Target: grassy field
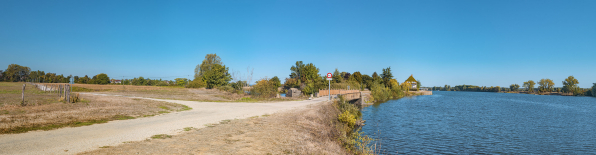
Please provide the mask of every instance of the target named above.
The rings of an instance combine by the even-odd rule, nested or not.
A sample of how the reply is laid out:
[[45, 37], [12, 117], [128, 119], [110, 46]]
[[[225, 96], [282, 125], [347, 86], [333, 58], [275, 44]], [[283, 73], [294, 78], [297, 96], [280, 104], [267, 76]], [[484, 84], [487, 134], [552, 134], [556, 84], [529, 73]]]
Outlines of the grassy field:
[[[303, 100], [307, 97], [299, 98], [251, 98], [251, 95], [233, 93], [222, 91], [216, 89], [194, 88], [187, 88], [176, 86], [143, 86], [121, 85], [107, 85], [85, 84], [72, 84], [72, 92], [93, 92], [105, 94], [131, 96], [151, 98], [165, 99], [212, 102], [272, 102], [294, 100]], [[56, 85], [64, 85], [61, 83], [39, 83], [42, 85], [58, 87]]]
[[[104, 94], [109, 94], [131, 96], [165, 99], [187, 100], [194, 101], [233, 101], [238, 100], [246, 96], [245, 95], [225, 92], [214, 89], [191, 89], [182, 87], [174, 86], [142, 86], [120, 85], [107, 85], [85, 84], [72, 84], [72, 88], [73, 92], [96, 92]], [[42, 85], [46, 85], [50, 86], [55, 85], [61, 85], [60, 83], [56, 84], [50, 84], [42, 83]]]
[[0, 82], [0, 134], [25, 132], [33, 130], [48, 130], [70, 126], [74, 127], [79, 126], [89, 125], [97, 123], [104, 123], [111, 120], [133, 119], [139, 117], [147, 117], [175, 111], [188, 110], [189, 108], [183, 105], [165, 102], [109, 96], [80, 95], [82, 101], [75, 103], [66, 103], [59, 101], [57, 92], [41, 91], [30, 85], [26, 85], [25, 98], [26, 106], [21, 106], [21, 97], [22, 85], [25, 83]]

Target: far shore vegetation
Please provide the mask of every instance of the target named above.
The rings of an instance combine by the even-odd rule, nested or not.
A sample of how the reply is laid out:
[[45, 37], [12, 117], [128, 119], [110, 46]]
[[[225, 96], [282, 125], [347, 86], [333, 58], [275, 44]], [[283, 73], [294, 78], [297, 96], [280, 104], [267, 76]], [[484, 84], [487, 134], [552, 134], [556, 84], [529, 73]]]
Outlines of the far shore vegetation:
[[[470, 85], [458, 85], [452, 88], [450, 85], [446, 85], [443, 87], [431, 87], [430, 90], [441, 91], [464, 91], [487, 92], [494, 92], [517, 93], [531, 94], [544, 95], [553, 95], [576, 96], [591, 96], [596, 97], [596, 84], [595, 82], [591, 88], [581, 88], [578, 86], [579, 82], [574, 76], [568, 76], [562, 83], [562, 87], [555, 87], [555, 82], [548, 78], [539, 80], [537, 84], [534, 80], [530, 80], [523, 82], [521, 90], [519, 84], [512, 84], [508, 87], [492, 86], [491, 87]], [[535, 85], [538, 84], [538, 87]]]

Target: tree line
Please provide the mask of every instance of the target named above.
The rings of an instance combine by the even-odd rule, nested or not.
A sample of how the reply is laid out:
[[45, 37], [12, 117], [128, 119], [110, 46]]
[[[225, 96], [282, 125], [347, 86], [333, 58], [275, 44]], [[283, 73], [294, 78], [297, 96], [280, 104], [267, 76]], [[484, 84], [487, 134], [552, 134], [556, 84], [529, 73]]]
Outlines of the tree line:
[[[497, 86], [493, 87], [480, 86], [468, 85], [458, 85], [452, 88], [450, 85], [446, 85], [443, 87], [432, 87], [432, 90], [449, 91], [466, 91], [489, 92], [513, 92], [524, 91], [528, 93], [547, 93], [552, 92], [571, 93], [576, 96], [596, 96], [596, 83], [593, 83], [593, 85], [590, 89], [586, 89], [578, 87], [579, 81], [571, 75], [562, 82], [563, 87], [555, 87], [555, 83], [550, 78], [542, 79], [537, 83], [532, 80], [525, 81], [522, 85], [523, 89], [520, 90], [520, 84], [510, 84], [509, 88]], [[538, 84], [538, 87], [535, 85]]]
[[[541, 79], [538, 83], [534, 82], [533, 80], [529, 80], [523, 83], [524, 90], [528, 92], [529, 93], [537, 93], [554, 92], [571, 93], [576, 96], [596, 96], [596, 93], [594, 93], [596, 90], [596, 83], [593, 83], [593, 85], [591, 89], [587, 89], [581, 88], [578, 86], [579, 82], [574, 76], [569, 76], [563, 81], [562, 82], [563, 87], [557, 88], [555, 88], [555, 84], [552, 80], [547, 78], [545, 79]], [[516, 84], [512, 84], [511, 87], [516, 88], [511, 91], [518, 91], [519, 85]], [[537, 84], [539, 85], [536, 89], [535, 86]]]
[[[29, 67], [16, 64], [10, 64], [6, 70], [0, 70], [0, 81], [13, 82], [25, 82], [48, 83], [71, 83], [71, 82], [79, 84], [99, 84], [103, 85], [108, 84], [116, 84], [111, 82], [116, 79], [111, 79], [107, 74], [103, 73], [98, 74], [91, 77], [87, 75], [82, 77], [70, 75], [66, 76], [62, 74], [59, 75], [55, 73], [48, 72], [42, 71], [32, 71]], [[120, 84], [129, 85], [152, 86], [185, 86], [189, 81], [185, 78], [178, 78], [173, 81], [162, 80], [143, 78], [141, 75], [141, 77], [130, 79], [122, 79]]]
[[[316, 67], [313, 63], [306, 64], [302, 61], [297, 61], [290, 68], [289, 78], [286, 78], [282, 85], [281, 80], [276, 76], [269, 78], [264, 78], [257, 80], [253, 86], [247, 92], [256, 97], [275, 97], [278, 92], [278, 88], [281, 87], [285, 90], [292, 88], [296, 88], [302, 91], [303, 95], [308, 95], [316, 93], [321, 89], [327, 89], [329, 86], [325, 76], [320, 74], [320, 69]], [[400, 84], [397, 80], [393, 78], [391, 67], [382, 68], [382, 73], [379, 75], [376, 71], [371, 76], [357, 72], [350, 73], [346, 72], [340, 72], [336, 68], [331, 83], [331, 88], [336, 89], [358, 89], [362, 90], [367, 89], [371, 90], [376, 101], [381, 101], [404, 96], [404, 90], [409, 91], [411, 86], [407, 83]], [[201, 63], [196, 66], [194, 72], [195, 72], [194, 79], [189, 81], [187, 88], [204, 88], [211, 89], [215, 88], [229, 92], [246, 93], [243, 89], [251, 82], [248, 76], [245, 81], [238, 79], [234, 79], [220, 57], [215, 54], [207, 54]], [[421, 83], [417, 80], [419, 89]]]

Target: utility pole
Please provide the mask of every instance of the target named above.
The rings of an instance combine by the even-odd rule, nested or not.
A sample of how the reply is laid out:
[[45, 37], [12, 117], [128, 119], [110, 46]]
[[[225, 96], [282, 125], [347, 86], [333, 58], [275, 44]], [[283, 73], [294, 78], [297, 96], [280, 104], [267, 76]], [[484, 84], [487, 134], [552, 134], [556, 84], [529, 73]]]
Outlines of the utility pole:
[[328, 88], [329, 96], [329, 100], [331, 100], [330, 87], [330, 82], [332, 79], [332, 73], [327, 73], [327, 79], [329, 83], [329, 88], [328, 86], [329, 90]]

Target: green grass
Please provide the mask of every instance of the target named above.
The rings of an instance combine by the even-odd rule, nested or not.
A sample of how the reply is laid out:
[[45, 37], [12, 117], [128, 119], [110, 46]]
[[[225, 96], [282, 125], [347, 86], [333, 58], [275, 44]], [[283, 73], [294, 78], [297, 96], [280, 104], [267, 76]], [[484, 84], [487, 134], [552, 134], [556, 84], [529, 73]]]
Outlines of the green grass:
[[257, 102], [258, 100], [248, 97], [244, 97], [238, 100], [236, 101], [239, 102]]
[[262, 115], [262, 117], [266, 117], [271, 116], [269, 114], [266, 114]]
[[117, 115], [113, 117], [115, 120], [122, 120], [135, 119], [135, 117], [122, 115]]
[[171, 110], [171, 109], [165, 106], [160, 106], [158, 107], [165, 110], [169, 110], [167, 111]]
[[215, 127], [215, 125], [213, 124], [206, 124], [203, 126], [210, 127]]
[[101, 146], [103, 147], [98, 147], [101, 148], [110, 148], [112, 146]]
[[167, 111], [160, 111], [157, 113], [161, 114], [166, 113], [171, 113]]
[[195, 128], [191, 127], [187, 127], [183, 129], [185, 130], [183, 131], [189, 131]]
[[22, 93], [22, 89], [21, 91], [17, 90], [0, 90], [0, 94], [18, 94]]
[[157, 134], [159, 135], [154, 135], [150, 138], [155, 139], [161, 139], [170, 138], [173, 136], [164, 134]]
[[79, 122], [80, 121], [74, 122], [60, 124], [56, 124], [48, 125], [43, 126], [39, 125], [31, 127], [19, 127], [11, 129], [6, 129], [0, 130], [0, 134], [13, 133], [24, 133], [29, 131], [42, 130], [46, 131], [60, 128], [69, 127], [74, 127], [87, 126], [95, 124], [99, 124], [106, 123], [111, 120], [120, 120], [135, 119], [135, 117], [121, 115], [117, 115], [113, 117], [111, 118], [113, 119], [107, 119], [95, 120]]
[[183, 111], [189, 110], [193, 109], [185, 105], [182, 105], [183, 108], [177, 111]]
[[19, 127], [11, 129], [4, 129], [0, 130], [0, 134], [13, 133], [24, 133], [29, 131], [42, 130], [46, 131], [65, 127], [73, 127], [88, 126], [93, 124], [97, 124], [106, 123], [110, 120], [103, 119], [101, 120], [96, 120], [80, 122], [74, 122], [59, 124], [55, 124], [43, 126], [39, 125], [31, 127]]

